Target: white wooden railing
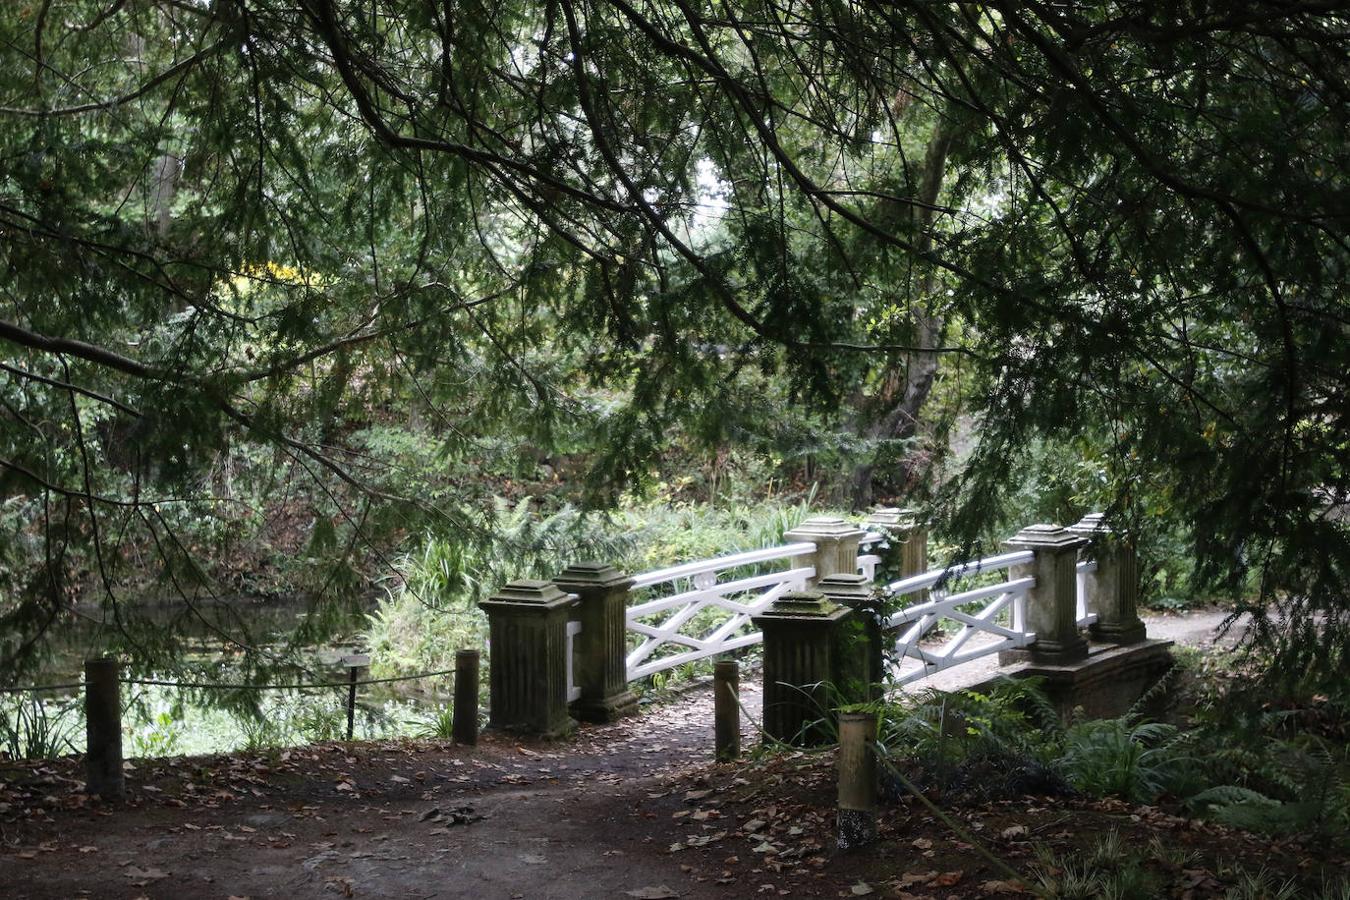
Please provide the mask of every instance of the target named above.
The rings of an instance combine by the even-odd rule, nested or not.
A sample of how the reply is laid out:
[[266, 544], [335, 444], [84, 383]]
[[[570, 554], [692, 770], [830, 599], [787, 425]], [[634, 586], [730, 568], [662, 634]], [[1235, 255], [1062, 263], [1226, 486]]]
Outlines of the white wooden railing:
[[878, 549], [885, 539], [885, 535], [877, 532], [867, 532], [859, 543], [858, 572], [870, 581], [874, 580], [877, 566], [881, 561], [881, 557], [870, 550]]
[[1087, 601], [1088, 595], [1087, 587], [1088, 577], [1097, 571], [1097, 562], [1092, 560], [1078, 562], [1076, 568], [1076, 619], [1079, 629], [1095, 623], [1098, 619], [1097, 613], [1089, 610]]
[[[931, 591], [930, 599], [904, 608], [887, 619], [886, 629], [900, 631], [894, 646], [895, 658], [894, 683], [899, 686], [919, 680], [942, 670], [1008, 649], [1024, 647], [1035, 641], [1035, 634], [1027, 631], [1025, 617], [1026, 594], [1036, 584], [1033, 577], [1024, 577], [953, 593], [948, 590], [953, 582], [1031, 562], [1035, 555], [1030, 551], [1018, 551], [986, 558], [944, 569], [937, 569], [894, 582], [884, 587], [887, 594], [901, 598], [927, 590]], [[945, 619], [961, 623], [961, 630], [936, 648], [921, 644]], [[960, 607], [984, 601], [984, 606], [975, 612], [963, 611]]]
[[581, 698], [582, 691], [576, 682], [574, 661], [575, 655], [575, 637], [582, 632], [582, 622], [573, 620], [567, 623], [565, 634], [566, 639], [565, 650], [565, 666], [567, 689], [567, 701], [571, 703]]
[[789, 591], [803, 589], [816, 570], [810, 567], [790, 568], [718, 581], [729, 573], [749, 567], [758, 568], [815, 552], [815, 543], [802, 542], [673, 566], [637, 575], [631, 591], [649, 591], [658, 595], [628, 607], [626, 619], [628, 634], [639, 636], [639, 642], [627, 655], [627, 677], [629, 681], [702, 658], [759, 643], [763, 634], [754, 630], [749, 618]]

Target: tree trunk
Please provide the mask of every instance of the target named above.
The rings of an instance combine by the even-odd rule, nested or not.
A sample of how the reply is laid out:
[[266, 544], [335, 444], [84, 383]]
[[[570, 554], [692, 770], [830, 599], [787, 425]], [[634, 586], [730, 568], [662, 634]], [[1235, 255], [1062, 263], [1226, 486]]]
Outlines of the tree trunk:
[[[887, 374], [876, 402], [868, 405], [883, 412], [869, 421], [865, 410], [859, 412], [858, 433], [869, 441], [907, 438], [916, 434], [920, 414], [931, 390], [938, 367], [938, 353], [919, 349], [905, 355], [903, 368]], [[927, 147], [917, 200], [919, 204], [911, 207], [911, 219], [916, 225], [916, 246], [921, 253], [931, 248], [934, 210], [944, 179], [947, 157], [957, 129], [948, 118], [939, 118]], [[929, 313], [919, 305], [914, 312], [914, 345], [921, 348], [936, 347], [944, 338], [946, 321], [942, 315]], [[871, 458], [854, 468], [852, 499], [855, 508], [864, 508], [872, 503], [875, 460]], [[935, 272], [930, 268], [925, 272], [919, 287], [920, 302], [932, 296], [935, 286]]]

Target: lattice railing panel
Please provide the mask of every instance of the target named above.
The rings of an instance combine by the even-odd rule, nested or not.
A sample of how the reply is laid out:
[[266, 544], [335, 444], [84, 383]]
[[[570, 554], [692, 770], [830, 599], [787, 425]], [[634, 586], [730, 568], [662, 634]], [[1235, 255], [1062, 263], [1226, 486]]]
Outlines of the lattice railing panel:
[[631, 647], [627, 660], [627, 678], [631, 680], [699, 659], [759, 643], [763, 638], [749, 619], [789, 591], [803, 589], [815, 573], [812, 567], [800, 567], [750, 574], [746, 573], [814, 552], [815, 544], [805, 542], [684, 564], [635, 576], [634, 591], [644, 590], [657, 595], [627, 608], [627, 625]]
[[[930, 599], [901, 609], [886, 620], [887, 629], [898, 633], [894, 646], [893, 682], [901, 687], [941, 671], [1009, 649], [1027, 647], [1036, 637], [1026, 629], [1025, 612], [1027, 593], [1035, 584], [1034, 578], [1024, 577], [950, 593], [951, 584], [1031, 562], [1034, 557], [1030, 551], [1017, 551], [943, 569], [934, 570], [886, 585], [887, 593], [901, 598], [930, 590]], [[959, 624], [957, 633], [942, 639], [944, 619]]]

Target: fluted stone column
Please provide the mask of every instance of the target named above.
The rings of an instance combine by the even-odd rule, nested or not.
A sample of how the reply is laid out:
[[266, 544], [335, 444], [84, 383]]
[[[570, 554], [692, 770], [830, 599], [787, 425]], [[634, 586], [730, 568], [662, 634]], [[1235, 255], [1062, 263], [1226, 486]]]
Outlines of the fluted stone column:
[[579, 604], [575, 611], [583, 629], [575, 638], [574, 674], [582, 695], [570, 708], [578, 719], [594, 722], [609, 722], [637, 711], [637, 695], [628, 689], [626, 661], [626, 612], [632, 578], [603, 563], [586, 562], [570, 565], [554, 582], [561, 590], [579, 596]]
[[1131, 644], [1146, 640], [1146, 628], [1137, 611], [1139, 584], [1136, 549], [1132, 540], [1114, 531], [1099, 512], [1085, 516], [1067, 530], [1092, 541], [1090, 553], [1097, 563], [1096, 572], [1088, 574], [1085, 580], [1088, 609], [1097, 615], [1097, 621], [1090, 626], [1089, 633], [1094, 640], [1117, 644]]
[[1032, 575], [1036, 581], [1027, 598], [1026, 625], [1036, 636], [1029, 653], [1031, 661], [1045, 663], [1067, 663], [1087, 658], [1088, 646], [1077, 626], [1076, 591], [1076, 568], [1079, 549], [1087, 543], [1086, 539], [1060, 526], [1037, 524], [1023, 529], [1005, 544], [1013, 550], [1031, 550], [1035, 556], [1029, 564], [1012, 567], [1009, 573], [1011, 580]]
[[784, 538], [788, 543], [811, 542], [817, 544], [814, 553], [794, 557], [793, 566], [814, 566], [816, 575], [808, 582], [813, 585], [823, 578], [835, 574], [853, 574], [857, 572], [858, 547], [865, 531], [841, 518], [824, 516], [807, 519], [795, 528], [785, 533]]
[[[901, 579], [924, 573], [929, 570], [927, 526], [921, 520], [918, 510], [906, 508], [884, 507], [873, 511], [865, 521], [868, 528], [886, 534], [893, 548], [891, 558], [898, 567], [898, 572]], [[913, 595], [913, 603], [926, 602], [930, 594], [926, 589]]]
[[812, 745], [830, 740], [830, 729], [818, 726], [807, 727], [809, 723], [833, 717], [833, 694], [827, 686], [834, 686], [841, 680], [842, 628], [853, 616], [853, 610], [828, 600], [818, 591], [786, 593], [766, 610], [752, 618], [753, 624], [763, 632], [763, 721], [766, 738]]
[[817, 590], [829, 601], [852, 610], [854, 614], [849, 627], [858, 629], [857, 639], [840, 662], [839, 684], [846, 702], [861, 702], [880, 698], [884, 679], [883, 658], [883, 637], [881, 625], [875, 613], [873, 585], [860, 574], [843, 574], [829, 575], [820, 581]]
[[488, 614], [490, 630], [489, 664], [490, 701], [488, 726], [555, 736], [565, 733], [573, 726], [567, 707], [567, 644], [566, 629], [573, 598], [550, 582], [528, 579], [511, 581], [497, 593], [478, 604]]

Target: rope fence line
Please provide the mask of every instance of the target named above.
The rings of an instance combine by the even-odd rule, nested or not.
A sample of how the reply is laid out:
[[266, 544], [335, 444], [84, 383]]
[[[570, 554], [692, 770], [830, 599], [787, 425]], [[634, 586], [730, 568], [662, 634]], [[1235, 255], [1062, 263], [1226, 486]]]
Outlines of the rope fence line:
[[[118, 683], [143, 686], [158, 686], [194, 690], [235, 690], [239, 691], [294, 690], [340, 688], [401, 682], [451, 675], [455, 674], [455, 668], [407, 675], [354, 681], [349, 680], [328, 682], [277, 684], [250, 684], [176, 681], [160, 679], [120, 678]], [[0, 694], [34, 693], [82, 689], [87, 685], [83, 682], [65, 684], [0, 687]]]
[[0, 694], [31, 693], [35, 693], [79, 689], [85, 687], [83, 682], [69, 684], [39, 685], [4, 687], [0, 687]]

